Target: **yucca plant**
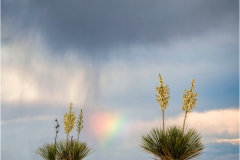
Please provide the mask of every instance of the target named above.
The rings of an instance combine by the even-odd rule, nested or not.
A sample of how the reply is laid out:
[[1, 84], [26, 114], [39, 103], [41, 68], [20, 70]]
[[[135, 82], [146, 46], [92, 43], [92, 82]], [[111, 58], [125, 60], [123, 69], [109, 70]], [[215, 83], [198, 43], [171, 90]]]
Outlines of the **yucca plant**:
[[84, 142], [80, 142], [76, 140], [73, 140], [68, 142], [65, 140], [59, 140], [56, 145], [52, 143], [46, 144], [42, 147], [39, 147], [35, 154], [37, 154], [41, 157], [46, 160], [81, 160], [88, 156], [88, 155], [92, 153], [92, 149], [86, 145], [88, 144]]
[[73, 139], [73, 136], [69, 141], [69, 134], [73, 129], [75, 125], [75, 121], [76, 117], [73, 112], [72, 109], [72, 103], [70, 103], [69, 112], [64, 115], [64, 128], [66, 135], [67, 133], [67, 138], [64, 140], [57, 141], [57, 133], [58, 135], [60, 124], [59, 126], [57, 118], [56, 121], [56, 127], [55, 125], [56, 134], [54, 140], [56, 141], [53, 143], [47, 143], [42, 146], [44, 147], [40, 147], [36, 150], [36, 154], [46, 160], [82, 160], [90, 154], [92, 153], [92, 148], [88, 147], [86, 142], [81, 142], [79, 138], [80, 132], [83, 127], [83, 114], [81, 109], [79, 116], [78, 117], [77, 126], [76, 124], [78, 135], [78, 139]]
[[72, 153], [72, 159], [75, 160], [81, 160], [86, 157], [90, 154], [92, 153], [92, 149], [86, 145], [88, 144], [84, 142], [80, 142], [75, 140], [72, 144], [71, 155]]
[[162, 148], [163, 141], [164, 131], [161, 129], [160, 129], [155, 128], [151, 130], [150, 134], [143, 135], [142, 138], [141, 148], [145, 151], [149, 153], [154, 155], [156, 158], [163, 159], [164, 154], [163, 147]]
[[56, 156], [56, 160], [81, 160], [88, 156], [88, 155], [92, 153], [92, 149], [86, 145], [88, 144], [84, 142], [80, 142], [76, 140], [72, 140], [67, 142], [66, 140], [60, 140], [59, 142], [58, 140], [57, 147]]
[[143, 150], [154, 155], [157, 159], [166, 160], [188, 160], [193, 159], [199, 157], [202, 152], [204, 147], [201, 141], [201, 137], [199, 133], [194, 129], [190, 128], [184, 132], [181, 127], [174, 126], [167, 128], [165, 132], [160, 128], [155, 128], [151, 130], [150, 134], [143, 135], [142, 138], [142, 142], [141, 146]]
[[156, 87], [156, 92], [157, 90], [158, 95], [156, 95], [156, 99], [160, 106], [162, 110], [162, 115], [163, 121], [162, 128], [155, 128], [151, 130], [150, 134], [143, 135], [142, 138], [141, 148], [145, 151], [154, 155], [157, 159], [166, 160], [188, 160], [193, 159], [197, 157], [201, 154], [204, 147], [201, 141], [201, 136], [196, 130], [191, 128], [185, 131], [185, 125], [187, 114], [196, 106], [197, 98], [196, 100], [197, 93], [193, 93], [195, 81], [193, 79], [190, 90], [185, 90], [183, 96], [182, 110], [185, 111], [184, 119], [182, 128], [175, 126], [168, 127], [165, 131], [164, 116], [164, 111], [168, 105], [168, 101], [170, 98], [169, 94], [170, 94], [168, 86], [163, 86], [163, 78], [159, 75], [160, 86]]
[[49, 144], [44, 144], [43, 147], [39, 147], [36, 152], [36, 154], [43, 158], [45, 160], [56, 160], [56, 156], [55, 158], [56, 152], [56, 147], [55, 143], [47, 143]]

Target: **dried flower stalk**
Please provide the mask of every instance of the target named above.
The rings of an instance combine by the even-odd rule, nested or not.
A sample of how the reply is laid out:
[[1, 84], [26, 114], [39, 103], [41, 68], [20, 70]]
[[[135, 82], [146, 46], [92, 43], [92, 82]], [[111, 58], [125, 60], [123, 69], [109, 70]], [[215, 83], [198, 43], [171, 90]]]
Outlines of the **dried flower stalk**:
[[55, 128], [56, 132], [55, 139], [55, 146], [57, 142], [57, 133], [58, 135], [60, 125], [59, 124], [57, 118], [55, 120], [56, 124]]

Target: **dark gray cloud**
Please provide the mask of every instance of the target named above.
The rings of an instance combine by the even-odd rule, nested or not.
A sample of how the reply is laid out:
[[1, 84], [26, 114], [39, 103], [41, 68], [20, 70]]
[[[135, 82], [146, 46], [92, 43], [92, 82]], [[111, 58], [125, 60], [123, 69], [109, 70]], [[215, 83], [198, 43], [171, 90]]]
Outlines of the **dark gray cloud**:
[[[3, 23], [7, 23], [17, 26], [12, 28], [11, 34], [22, 31], [26, 33], [32, 30], [40, 31], [47, 43], [49, 48], [57, 53], [61, 53], [69, 49], [73, 49], [77, 50], [82, 49], [92, 54], [101, 53], [106, 53], [106, 49], [115, 46], [122, 45], [126, 46], [132, 44], [147, 44], [159, 42], [165, 44], [175, 38], [180, 39], [191, 38], [205, 33], [210, 30], [219, 29], [238, 31], [238, 1], [234, 0], [230, 2], [226, 0], [202, 1], [193, 1], [189, 0], [179, 1], [159, 1], [155, 0], [149, 1], [142, 0], [128, 1], [117, 1], [105, 0], [101, 1], [91, 0], [74, 0], [70, 2], [64, 0], [38, 1], [13, 1], [9, 2], [5, 1], [2, 2], [2, 16]], [[3, 33], [8, 26], [3, 25]]]

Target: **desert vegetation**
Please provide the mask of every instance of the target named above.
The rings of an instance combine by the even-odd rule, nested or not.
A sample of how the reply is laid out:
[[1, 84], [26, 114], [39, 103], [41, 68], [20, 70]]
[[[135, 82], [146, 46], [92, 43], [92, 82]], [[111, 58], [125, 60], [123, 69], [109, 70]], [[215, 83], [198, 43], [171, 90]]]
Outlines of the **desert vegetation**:
[[188, 160], [196, 158], [200, 156], [204, 148], [204, 146], [201, 140], [201, 136], [196, 129], [192, 128], [187, 128], [185, 127], [187, 115], [196, 105], [197, 101], [196, 97], [198, 93], [194, 93], [194, 88], [195, 82], [193, 79], [191, 85], [190, 90], [184, 90], [184, 93], [182, 97], [183, 101], [182, 106], [182, 110], [185, 112], [182, 127], [177, 125], [165, 127], [164, 116], [164, 111], [169, 104], [170, 94], [168, 86], [163, 86], [163, 78], [159, 75], [160, 86], [157, 86], [156, 89], [158, 95], [156, 95], [156, 100], [159, 104], [162, 112], [162, 127], [157, 127], [152, 129], [149, 133], [142, 136], [141, 147], [143, 150], [153, 155], [155, 160]]
[[[70, 103], [69, 110], [69, 112], [64, 114], [64, 130], [66, 135], [66, 139], [58, 140], [57, 141], [60, 126], [57, 119], [56, 120], [55, 119], [56, 123], [55, 129], [56, 133], [54, 140], [54, 142], [50, 143], [46, 143], [41, 147], [40, 147], [36, 150], [36, 154], [45, 160], [82, 160], [90, 154], [92, 153], [92, 148], [89, 147], [86, 142], [82, 142], [80, 139], [80, 133], [83, 127], [83, 114], [81, 109], [76, 123], [76, 117], [73, 111], [72, 103]], [[77, 139], [74, 139], [72, 135], [70, 139], [69, 136], [70, 132], [72, 131], [75, 126], [76, 126], [76, 130], [78, 134], [78, 135]]]

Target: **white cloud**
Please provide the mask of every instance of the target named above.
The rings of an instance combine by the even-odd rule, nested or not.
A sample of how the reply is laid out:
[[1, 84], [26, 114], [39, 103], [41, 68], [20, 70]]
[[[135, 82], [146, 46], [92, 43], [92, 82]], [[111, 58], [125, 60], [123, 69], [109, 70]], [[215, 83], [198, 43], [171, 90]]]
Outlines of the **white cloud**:
[[219, 139], [214, 141], [219, 143], [223, 142], [228, 142], [234, 145], [239, 145], [239, 141], [240, 139], [239, 138], [235, 139]]
[[[189, 113], [186, 122], [188, 127], [193, 127], [199, 130], [204, 135], [215, 135], [213, 134], [221, 135], [225, 133], [232, 135], [234, 135], [238, 134], [239, 130], [239, 110], [237, 109], [224, 109], [222, 110], [213, 110], [205, 112], [200, 113], [196, 112]], [[177, 122], [178, 122], [180, 125], [183, 120], [183, 115], [182, 115], [175, 118], [169, 118], [167, 119], [167, 123], [172, 125], [173, 124]]]
[[[198, 130], [204, 138], [220, 136], [223, 138], [223, 136], [227, 136], [226, 139], [229, 136], [233, 136], [237, 137], [239, 132], [239, 110], [237, 109], [225, 109], [221, 110], [212, 110], [205, 112], [195, 112], [189, 113], [186, 120], [186, 124], [188, 128], [192, 127]], [[132, 124], [132, 134], [140, 133], [142, 134], [147, 133], [152, 129], [150, 128], [158, 127], [162, 126], [162, 120], [161, 118], [150, 121], [140, 121]], [[165, 122], [166, 126], [177, 125], [182, 125], [184, 116], [185, 115], [181, 114], [175, 117], [169, 117], [165, 119]], [[233, 143], [237, 140], [228, 140], [228, 142]], [[222, 139], [218, 141], [227, 141]], [[215, 137], [215, 141], [217, 140]]]
[[10, 102], [19, 101], [20, 99], [31, 102], [36, 100], [39, 98], [39, 94], [37, 90], [37, 86], [36, 82], [33, 78], [33, 77], [27, 75], [20, 71], [16, 69], [4, 69], [2, 72], [2, 101], [5, 102]]
[[57, 105], [72, 101], [74, 104], [83, 105], [86, 100], [88, 92], [89, 84], [86, 79], [86, 72], [83, 63], [79, 63], [73, 53], [68, 52], [67, 56], [62, 59], [52, 56], [45, 50], [43, 45], [41, 42], [41, 38], [36, 35], [32, 37], [18, 38], [2, 46], [2, 82], [1, 80], [2, 102], [5, 104], [16, 104], [23, 103], [27, 104], [40, 103], [49, 104], [53, 103]]

